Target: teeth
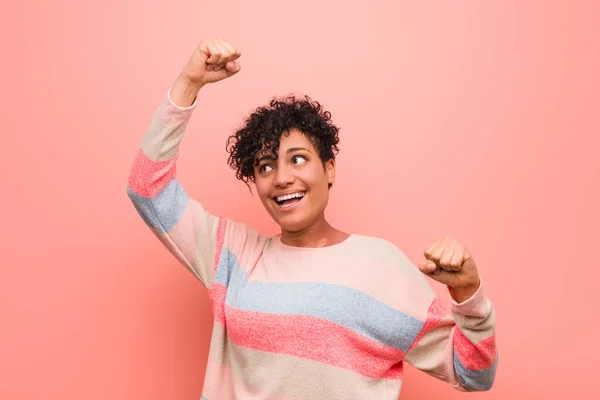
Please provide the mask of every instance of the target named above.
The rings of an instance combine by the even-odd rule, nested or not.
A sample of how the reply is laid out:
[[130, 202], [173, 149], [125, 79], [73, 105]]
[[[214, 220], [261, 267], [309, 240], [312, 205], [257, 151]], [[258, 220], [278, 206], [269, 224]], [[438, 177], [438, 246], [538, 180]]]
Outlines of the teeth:
[[277, 196], [276, 199], [279, 202], [295, 198], [300, 198], [304, 197], [304, 193], [298, 192], [299, 193], [295, 193], [281, 196]]

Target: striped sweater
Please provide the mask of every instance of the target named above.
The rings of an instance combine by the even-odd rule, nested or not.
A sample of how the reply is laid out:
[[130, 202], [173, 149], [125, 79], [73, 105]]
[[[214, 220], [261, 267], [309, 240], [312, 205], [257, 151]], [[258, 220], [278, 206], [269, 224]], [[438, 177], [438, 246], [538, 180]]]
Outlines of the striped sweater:
[[405, 362], [464, 391], [488, 390], [493, 384], [497, 362], [494, 309], [482, 285], [471, 298], [460, 304], [451, 299], [451, 310], [447, 312], [420, 271], [397, 247], [382, 239], [355, 234], [339, 244], [321, 248], [298, 248], [282, 244], [279, 235], [268, 237], [232, 219], [212, 215], [197, 201], [190, 198], [176, 177], [176, 165], [186, 126], [197, 104], [182, 108], [174, 104], [168, 91], [150, 123], [130, 172], [127, 193], [144, 222], [163, 244], [208, 290], [214, 321], [203, 391], [201, 400], [270, 399], [342, 400], [347, 399], [397, 399], [400, 393]]

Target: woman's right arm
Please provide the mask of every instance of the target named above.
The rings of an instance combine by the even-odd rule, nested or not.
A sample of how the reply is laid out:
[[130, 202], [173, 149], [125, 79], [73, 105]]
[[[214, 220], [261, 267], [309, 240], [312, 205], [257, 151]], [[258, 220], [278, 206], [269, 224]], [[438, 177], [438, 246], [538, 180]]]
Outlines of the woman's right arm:
[[240, 53], [221, 50], [223, 44], [211, 39], [201, 42], [188, 63], [160, 104], [151, 121], [131, 168], [127, 188], [127, 192], [134, 206], [146, 224], [177, 259], [191, 271], [207, 288], [211, 286], [218, 263], [218, 257], [226, 237], [227, 220], [208, 213], [200, 203], [190, 198], [176, 177], [176, 165], [179, 154], [179, 148], [188, 123], [196, 106], [198, 93], [205, 84], [218, 81], [234, 74], [239, 70], [239, 65], [235, 61]]

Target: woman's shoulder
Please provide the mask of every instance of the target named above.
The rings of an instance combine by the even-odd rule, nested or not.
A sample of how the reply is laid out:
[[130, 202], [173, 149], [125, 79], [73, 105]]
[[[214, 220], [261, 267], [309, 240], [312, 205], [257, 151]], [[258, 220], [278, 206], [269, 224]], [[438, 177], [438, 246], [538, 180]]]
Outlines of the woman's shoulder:
[[424, 276], [413, 261], [406, 255], [402, 248], [391, 240], [375, 236], [353, 234], [349, 253], [346, 256], [354, 266], [354, 271], [365, 279], [363, 273], [373, 277], [376, 282], [375, 286], [382, 290], [383, 287], [389, 287], [395, 293], [400, 288], [415, 298], [422, 295], [428, 300], [430, 296], [430, 288]]
[[393, 255], [397, 256], [403, 254], [400, 247], [389, 240], [381, 237], [361, 234], [355, 234], [350, 235], [353, 241], [353, 243], [359, 249], [367, 254], [376, 255]]
[[404, 252], [401, 247], [390, 240], [381, 237], [357, 234], [352, 234], [353, 244], [352, 248], [356, 252], [354, 256], [369, 260], [374, 263], [385, 264], [389, 266], [404, 268], [415, 269], [415, 265]]

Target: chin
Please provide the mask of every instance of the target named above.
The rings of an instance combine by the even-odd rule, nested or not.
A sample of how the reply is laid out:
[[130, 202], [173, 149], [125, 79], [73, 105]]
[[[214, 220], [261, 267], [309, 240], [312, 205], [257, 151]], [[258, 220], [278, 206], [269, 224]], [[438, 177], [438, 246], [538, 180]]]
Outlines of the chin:
[[294, 218], [284, 217], [282, 218], [276, 218], [275, 221], [280, 227], [283, 231], [290, 232], [297, 232], [305, 230], [310, 224], [307, 218]]

